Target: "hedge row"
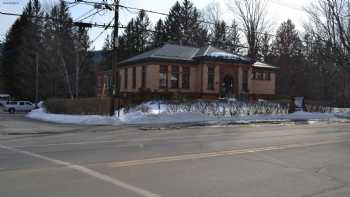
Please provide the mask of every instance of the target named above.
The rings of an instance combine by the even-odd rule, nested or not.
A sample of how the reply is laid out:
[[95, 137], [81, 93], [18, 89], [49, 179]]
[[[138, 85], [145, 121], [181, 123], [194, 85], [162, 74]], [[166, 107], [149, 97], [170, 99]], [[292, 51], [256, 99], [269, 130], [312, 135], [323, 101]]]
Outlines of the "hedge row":
[[[85, 98], [81, 99], [49, 99], [45, 102], [45, 106], [50, 113], [63, 114], [69, 114], [90, 115], [108, 115], [110, 110], [111, 99], [109, 98]], [[115, 101], [116, 105], [117, 101]]]

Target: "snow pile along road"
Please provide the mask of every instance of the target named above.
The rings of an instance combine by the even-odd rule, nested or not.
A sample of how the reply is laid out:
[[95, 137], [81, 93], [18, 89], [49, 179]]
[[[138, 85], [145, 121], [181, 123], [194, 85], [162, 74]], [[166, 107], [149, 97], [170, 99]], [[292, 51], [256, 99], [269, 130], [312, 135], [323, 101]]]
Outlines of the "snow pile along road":
[[73, 124], [88, 125], [110, 125], [119, 122], [117, 118], [113, 117], [106, 116], [92, 115], [71, 115], [57, 114], [53, 114], [47, 113], [45, 109], [44, 108], [41, 108], [34, 110], [27, 114], [27, 117], [38, 120], [57, 123]]
[[74, 115], [54, 114], [48, 113], [41, 104], [39, 109], [34, 110], [27, 115], [28, 118], [45, 121], [57, 123], [79, 124], [86, 125], [110, 125], [133, 124], [167, 124], [190, 123], [205, 123], [209, 124], [230, 123], [240, 123], [273, 122], [302, 121], [317, 121], [337, 119], [338, 114], [332, 113], [317, 113], [297, 112], [292, 114], [272, 115], [262, 115], [240, 116], [225, 117], [215, 116], [211, 116], [206, 114], [193, 112], [169, 112], [166, 104], [160, 104], [157, 102], [148, 102], [131, 109], [126, 113], [121, 109], [120, 118], [116, 117], [93, 115]]

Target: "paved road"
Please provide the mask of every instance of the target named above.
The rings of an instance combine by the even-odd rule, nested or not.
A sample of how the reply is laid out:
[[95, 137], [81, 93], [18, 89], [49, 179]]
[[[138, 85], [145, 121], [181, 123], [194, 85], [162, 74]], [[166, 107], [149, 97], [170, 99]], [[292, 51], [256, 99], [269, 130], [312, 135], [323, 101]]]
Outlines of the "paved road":
[[253, 197], [272, 197], [277, 196], [290, 197], [327, 197], [331, 196], [342, 197], [350, 197], [350, 125], [343, 123], [321, 123], [309, 125], [263, 125], [215, 127], [172, 128], [151, 129], [143, 127], [81, 126], [59, 125], [28, 120], [21, 115], [12, 116], [0, 114], [0, 197], [24, 196], [45, 197], [80, 196], [84, 197], [97, 196], [102, 197], [109, 196], [180, 197], [246, 196]]

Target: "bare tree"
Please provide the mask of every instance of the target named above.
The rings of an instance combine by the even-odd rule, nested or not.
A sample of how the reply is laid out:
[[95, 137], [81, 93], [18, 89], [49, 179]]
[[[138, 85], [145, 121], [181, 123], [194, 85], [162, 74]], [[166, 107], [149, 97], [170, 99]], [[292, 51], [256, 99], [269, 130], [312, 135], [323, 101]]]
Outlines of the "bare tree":
[[68, 89], [69, 96], [72, 100], [74, 97], [74, 96], [71, 83], [69, 74], [67, 64], [65, 59], [63, 55], [62, 56], [62, 51], [61, 53], [60, 51], [59, 56], [61, 60], [62, 67], [64, 78], [64, 80], [66, 84], [67, 89]]
[[349, 79], [350, 73], [350, 8], [350, 0], [319, 0], [308, 8], [306, 10], [311, 18], [309, 26], [306, 30], [310, 35], [314, 35], [325, 47], [326, 51], [327, 51], [318, 62], [326, 61], [334, 63], [332, 65], [328, 65], [328, 70], [338, 70], [330, 67], [330, 66], [339, 68], [343, 70], [343, 74], [346, 73], [346, 76], [341, 77], [341, 75], [339, 72], [338, 81], [342, 78], [344, 86], [343, 85], [344, 94], [345, 98], [350, 98], [350, 91], [349, 93], [350, 86], [350, 81]]
[[350, 51], [350, 0], [319, 0], [316, 4], [312, 4], [312, 6], [306, 9], [311, 19], [311, 27], [306, 30], [311, 33], [316, 35], [321, 38], [325, 42], [330, 42], [335, 53], [339, 54], [343, 57], [337, 57], [337, 62], [341, 64], [338, 65], [341, 66], [350, 73], [350, 65], [345, 63], [350, 63], [350, 56], [349, 58]]
[[209, 23], [204, 23], [205, 28], [209, 30], [209, 34], [213, 35], [215, 31], [215, 25], [212, 24], [217, 24], [221, 22], [222, 20], [221, 14], [221, 10], [220, 3], [214, 0], [213, 1], [207, 4], [201, 11], [201, 20]]
[[268, 0], [231, 0], [231, 3], [228, 4], [229, 9], [231, 10], [233, 14], [237, 14], [241, 21], [246, 39], [249, 46], [248, 52], [248, 56], [254, 59], [258, 59], [259, 45], [259, 41], [262, 34], [260, 33], [267, 31], [269, 27], [267, 18], [266, 14], [268, 2]]
[[209, 22], [211, 23], [215, 23], [219, 21], [221, 21], [221, 9], [220, 4], [216, 1], [214, 0], [208, 4], [202, 11], [202, 15], [204, 20]]

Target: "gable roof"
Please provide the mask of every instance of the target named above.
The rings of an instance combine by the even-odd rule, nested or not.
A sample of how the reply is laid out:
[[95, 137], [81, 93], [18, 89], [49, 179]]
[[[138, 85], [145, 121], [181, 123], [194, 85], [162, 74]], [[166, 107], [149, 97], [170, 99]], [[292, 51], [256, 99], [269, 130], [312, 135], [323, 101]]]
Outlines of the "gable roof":
[[237, 54], [229, 53], [223, 50], [210, 46], [199, 48], [187, 46], [183, 46], [170, 44], [166, 44], [161, 47], [151, 50], [130, 58], [120, 62], [120, 65], [125, 65], [147, 61], [155, 60], [162, 61], [174, 61], [195, 62], [202, 59], [206, 60], [221, 61], [227, 61], [246, 64], [251, 64], [253, 63], [250, 59]]

